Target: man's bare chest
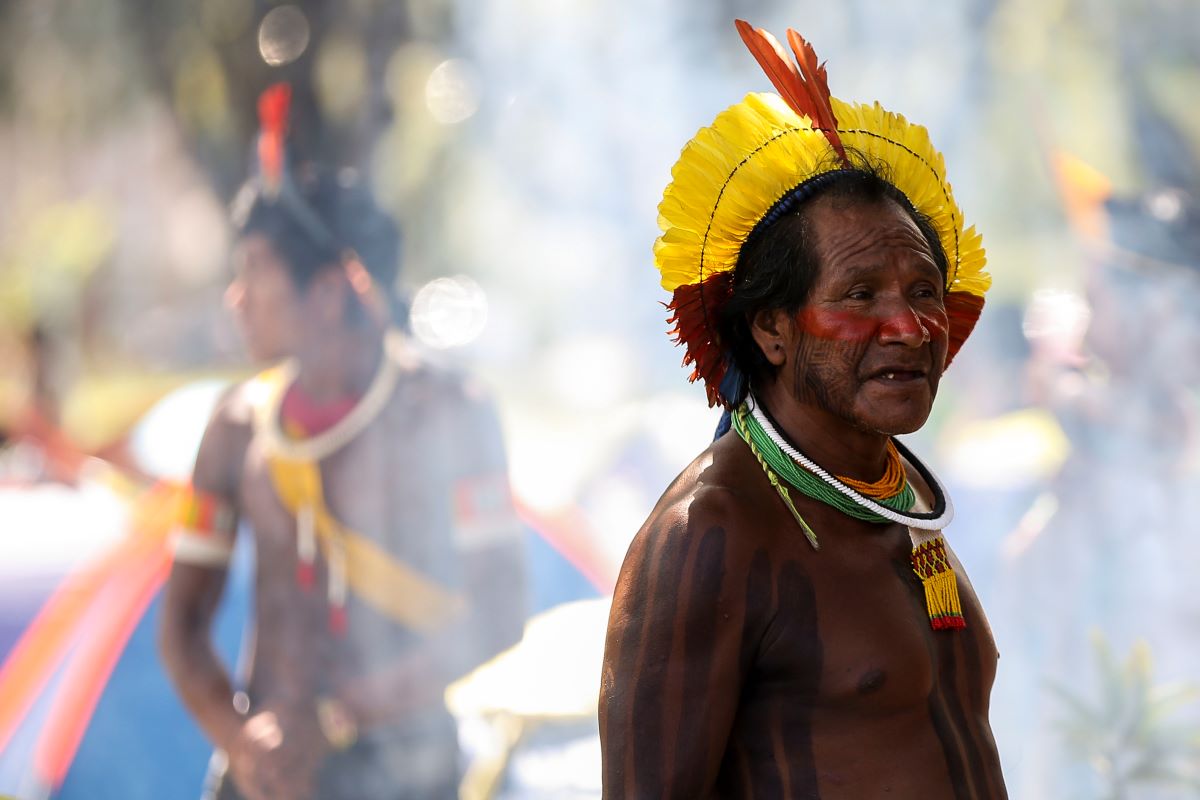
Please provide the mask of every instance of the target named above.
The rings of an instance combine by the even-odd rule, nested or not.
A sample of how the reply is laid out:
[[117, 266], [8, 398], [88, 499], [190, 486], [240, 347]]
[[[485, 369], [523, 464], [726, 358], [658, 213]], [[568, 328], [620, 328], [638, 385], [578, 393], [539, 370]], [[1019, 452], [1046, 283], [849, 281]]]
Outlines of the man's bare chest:
[[750, 693], [769, 703], [786, 695], [815, 709], [858, 714], [888, 714], [924, 706], [937, 687], [952, 684], [957, 692], [960, 674], [971, 671], [973, 682], [990, 689], [995, 665], [994, 648], [984, 615], [964, 575], [958, 576], [968, 626], [966, 630], [934, 631], [929, 622], [922, 584], [912, 570], [910, 559], [911, 546], [906, 529], [896, 526], [836, 539], [827, 535], [820, 551], [805, 553], [792, 550], [793, 562], [783, 561], [775, 573], [774, 612], [753, 660]]
[[259, 555], [291, 552], [296, 549], [300, 510], [307, 505], [326, 521], [324, 527], [336, 526], [338, 530], [367, 538], [387, 551], [405, 560], [425, 561], [435, 556], [431, 551], [450, 526], [452, 499], [446, 466], [422, 447], [420, 432], [403, 437], [384, 427], [319, 461], [300, 465], [282, 464], [256, 440], [251, 441], [246, 451], [239, 494], [243, 517], [253, 531]]

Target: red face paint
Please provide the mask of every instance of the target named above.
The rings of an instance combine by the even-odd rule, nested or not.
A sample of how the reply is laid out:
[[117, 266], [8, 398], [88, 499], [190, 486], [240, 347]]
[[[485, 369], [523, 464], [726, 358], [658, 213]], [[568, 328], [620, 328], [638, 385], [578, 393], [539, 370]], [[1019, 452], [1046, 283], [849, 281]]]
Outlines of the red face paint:
[[947, 319], [944, 313], [923, 312], [910, 308], [908, 312], [891, 320], [881, 320], [876, 316], [855, 311], [822, 309], [809, 306], [800, 310], [795, 318], [801, 334], [827, 340], [851, 343], [863, 343], [873, 338], [887, 326], [891, 325], [902, 331], [906, 325], [918, 329], [922, 327], [928, 330], [932, 341], [943, 339], [947, 334]]
[[879, 320], [872, 316], [854, 311], [839, 311], [810, 307], [802, 308], [795, 318], [802, 334], [826, 340], [854, 343], [863, 343], [873, 338], [879, 327]]
[[928, 340], [929, 336], [927, 328], [913, 309], [910, 307], [900, 312], [892, 315], [882, 321], [879, 327], [879, 333], [881, 337], [886, 336], [890, 339], [901, 337], [913, 337], [918, 338], [923, 342]]

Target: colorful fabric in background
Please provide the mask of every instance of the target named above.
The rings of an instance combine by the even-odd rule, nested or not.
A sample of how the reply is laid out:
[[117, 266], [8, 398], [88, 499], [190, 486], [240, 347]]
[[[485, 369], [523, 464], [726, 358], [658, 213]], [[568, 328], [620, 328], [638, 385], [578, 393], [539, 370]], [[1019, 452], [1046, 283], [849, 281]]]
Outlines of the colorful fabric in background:
[[[79, 487], [0, 487], [0, 511], [7, 520], [0, 541], [0, 795], [28, 800], [193, 800], [198, 796], [212, 749], [168, 682], [156, 649], [160, 592], [170, 567], [170, 531], [187, 490], [167, 481], [151, 486], [135, 483], [102, 464], [102, 481], [93, 470]], [[547, 518], [517, 503], [530, 564], [533, 612], [611, 592], [614, 578], [588, 546], [587, 524], [581, 515]], [[224, 385], [182, 389], [178, 400], [165, 399], [147, 414], [130, 438], [154, 442], [156, 456], [186, 472], [194, 458], [203, 424]], [[227, 664], [236, 665], [252, 620], [253, 538], [243, 531], [237, 536], [224, 595], [213, 628], [216, 651]], [[480, 522], [486, 516], [488, 491], [485, 485], [465, 492], [463, 513]], [[25, 554], [38, 550], [35, 566], [21, 567], [21, 559], [5, 557], [12, 547]], [[193, 435], [170, 441], [164, 430], [187, 435], [186, 423], [198, 426]], [[65, 511], [61, 518], [43, 513], [48, 506]], [[92, 543], [85, 548], [74, 545], [76, 539]], [[165, 459], [164, 450], [181, 451]]]
[[[0, 666], [0, 790], [21, 798], [151, 798], [168, 800], [196, 795], [178, 784], [191, 767], [199, 782], [208, 749], [168, 686], [157, 657], [154, 607], [172, 560], [168, 533], [176, 521], [184, 489], [164, 482], [140, 491], [114, 473], [104, 487], [128, 508], [127, 533], [98, 554], [60, 576], [36, 612], [24, 620], [23, 630]], [[217, 639], [226, 655], [236, 651], [248, 603], [249, 572], [238, 566], [231, 580], [231, 592], [219, 617]], [[132, 761], [140, 765], [134, 781], [113, 781], [114, 765]], [[41, 537], [53, 546], [53, 537]]]
[[[52, 796], [57, 800], [195, 800], [212, 749], [178, 699], [168, 681], [157, 652], [159, 595], [157, 591], [126, 643], [97, 703], [75, 755], [66, 771], [59, 791]], [[231, 562], [226, 593], [214, 624], [214, 643], [219, 654], [230, 664], [236, 664], [251, 616], [253, 569], [253, 549], [245, 539]], [[122, 776], [114, 781], [114, 770]]]

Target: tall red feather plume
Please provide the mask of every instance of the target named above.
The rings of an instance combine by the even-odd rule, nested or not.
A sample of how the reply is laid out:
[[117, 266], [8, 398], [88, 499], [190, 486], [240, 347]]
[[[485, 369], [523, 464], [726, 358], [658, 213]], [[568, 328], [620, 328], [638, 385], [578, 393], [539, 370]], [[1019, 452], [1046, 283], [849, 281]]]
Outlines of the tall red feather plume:
[[[805, 109], [808, 95], [799, 70], [785, 50], [775, 37], [767, 31], [753, 27], [744, 20], [737, 19], [735, 25], [743, 41], [780, 95], [791, 108], [801, 114], [810, 115]], [[815, 116], [809, 115], [816, 122]]]
[[796, 113], [809, 118], [814, 126], [820, 129], [842, 160], [846, 161], [845, 151], [837, 131], [837, 121], [831, 108], [826, 69], [818, 63], [813, 48], [793, 30], [789, 29], [788, 38], [799, 63], [798, 67], [775, 36], [740, 19], [734, 22], [743, 41], [780, 95]]
[[269, 189], [277, 190], [282, 179], [285, 157], [285, 147], [291, 98], [291, 87], [286, 83], [277, 83], [267, 88], [260, 96], [258, 102], [258, 113], [260, 125], [260, 134], [258, 142], [258, 156], [263, 177]]
[[827, 74], [824, 63], [819, 63], [814, 48], [797, 31], [789, 28], [787, 34], [788, 41], [796, 57], [799, 69], [805, 80], [804, 84], [809, 94], [812, 106], [819, 116], [819, 125], [835, 150], [843, 161], [847, 160], [843, 145], [837, 132], [837, 121], [831, 106], [831, 95], [828, 87]]

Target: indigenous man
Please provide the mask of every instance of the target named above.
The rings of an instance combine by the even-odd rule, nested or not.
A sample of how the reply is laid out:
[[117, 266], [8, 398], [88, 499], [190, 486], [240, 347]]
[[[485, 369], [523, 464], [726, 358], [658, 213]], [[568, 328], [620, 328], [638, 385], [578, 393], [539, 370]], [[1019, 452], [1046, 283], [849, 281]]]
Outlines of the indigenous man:
[[943, 369], [977, 321], [988, 282], [978, 235], [966, 228], [927, 132], [878, 107], [850, 106], [831, 97], [811, 46], [789, 30], [795, 64], [774, 38], [739, 21], [740, 33], [781, 94], [753, 94], [724, 112], [685, 147], [659, 210], [663, 234], [654, 248], [680, 337], [712, 403], [726, 406], [732, 431], [716, 440], [669, 488], [629, 549], [616, 590], [607, 639], [599, 710], [606, 798], [999, 798], [1007, 796], [987, 716], [997, 652], [978, 600], [939, 532], [950, 521], [951, 505], [936, 477], [892, 436], [917, 430], [928, 416]]
[[[275, 87], [263, 99], [267, 129], [260, 141], [262, 174], [243, 197], [235, 256], [237, 275], [226, 295], [256, 361], [289, 360], [228, 392], [209, 424], [195, 466], [193, 495], [180, 531], [161, 624], [162, 656], [187, 706], [224, 757], [210, 791], [220, 798], [355, 798], [453, 798], [458, 778], [456, 727], [441, 698], [448, 682], [518, 639], [524, 617], [522, 544], [508, 493], [502, 446], [492, 409], [475, 388], [423, 361], [387, 323], [383, 287], [391, 283], [398, 254], [397, 229], [352, 174], [283, 170], [280, 121], [286, 119], [286, 87]], [[253, 532], [257, 563], [255, 649], [244, 693], [238, 693], [212, 650], [209, 632], [238, 527]]]

